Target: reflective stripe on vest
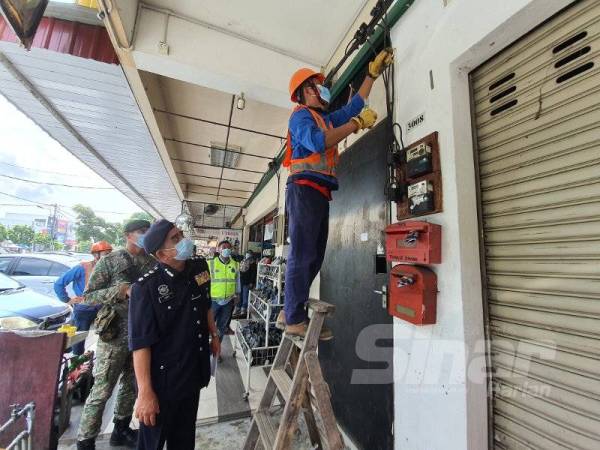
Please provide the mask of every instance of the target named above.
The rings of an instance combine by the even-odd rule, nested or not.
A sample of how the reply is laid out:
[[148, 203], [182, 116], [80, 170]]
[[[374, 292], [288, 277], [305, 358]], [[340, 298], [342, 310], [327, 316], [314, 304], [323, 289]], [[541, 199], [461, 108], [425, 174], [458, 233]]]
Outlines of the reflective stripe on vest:
[[224, 264], [217, 256], [213, 259], [208, 261], [211, 278], [211, 298], [216, 301], [228, 299], [235, 295], [237, 288], [238, 263], [232, 259], [230, 259], [229, 264]]
[[[336, 167], [339, 159], [338, 146], [327, 148], [324, 153], [313, 153], [306, 158], [292, 159], [293, 151], [291, 144], [291, 135], [288, 129], [286, 152], [286, 156], [283, 162], [283, 166], [288, 168], [291, 175], [305, 171], [310, 171], [336, 177]], [[326, 131], [334, 128], [331, 123], [327, 124], [323, 118], [316, 112], [309, 108], [303, 105], [299, 105], [294, 109], [294, 113], [302, 109], [307, 109], [321, 130]]]

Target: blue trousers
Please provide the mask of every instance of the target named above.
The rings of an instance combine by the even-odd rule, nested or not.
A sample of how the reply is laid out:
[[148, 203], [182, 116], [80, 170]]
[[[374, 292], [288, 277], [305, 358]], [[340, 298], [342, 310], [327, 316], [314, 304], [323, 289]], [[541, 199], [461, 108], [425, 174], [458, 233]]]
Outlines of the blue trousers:
[[[78, 331], [88, 331], [90, 328], [97, 314], [97, 311], [83, 311], [75, 309], [74, 308], [72, 321], [74, 326], [76, 326]], [[82, 341], [72, 346], [72, 353], [75, 355], [81, 355], [84, 353], [85, 349], [84, 345], [86, 341]]]
[[297, 324], [307, 320], [305, 305], [309, 297], [310, 286], [321, 268], [325, 253], [328, 235], [329, 209], [329, 201], [319, 192], [312, 187], [291, 183], [287, 185], [286, 198], [286, 209], [288, 213], [288, 218], [290, 242], [290, 250], [287, 261], [285, 281], [285, 298], [284, 307], [287, 324]]
[[217, 327], [220, 341], [222, 342], [224, 336], [227, 330], [229, 321], [231, 317], [233, 310], [234, 304], [234, 300], [230, 300], [229, 302], [223, 305], [218, 304], [217, 302], [213, 301], [211, 307], [213, 312], [213, 316]]
[[248, 306], [250, 287], [250, 285], [242, 285], [242, 299], [241, 303], [240, 308], [244, 310], [247, 310]]
[[199, 392], [195, 392], [183, 399], [175, 400], [159, 395], [159, 406], [160, 412], [157, 417], [157, 422], [155, 426], [146, 426], [140, 422], [139, 434], [137, 446], [137, 450], [160, 450], [164, 448], [165, 442], [168, 450], [193, 450], [195, 447], [195, 440], [196, 422], [199, 400]]

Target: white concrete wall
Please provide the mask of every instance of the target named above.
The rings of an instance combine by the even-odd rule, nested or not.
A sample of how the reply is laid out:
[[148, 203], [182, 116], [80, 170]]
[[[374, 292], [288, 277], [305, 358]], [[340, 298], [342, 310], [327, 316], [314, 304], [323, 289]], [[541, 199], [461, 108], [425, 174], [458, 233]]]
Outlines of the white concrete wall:
[[279, 205], [277, 202], [277, 177], [273, 176], [266, 186], [248, 207], [245, 217], [245, 223], [247, 227], [254, 223], [278, 206], [283, 211], [285, 191], [285, 184], [287, 179], [287, 175], [285, 170], [281, 167], [280, 172], [281, 174], [279, 184], [280, 195], [279, 198]]
[[[407, 144], [435, 131], [439, 131], [444, 197], [444, 212], [426, 219], [443, 225], [443, 263], [435, 268], [439, 285], [437, 322], [434, 326], [418, 327], [396, 319], [394, 328], [395, 428], [396, 449], [450, 450], [467, 449], [479, 450], [487, 448], [487, 391], [481, 375], [486, 368], [482, 348], [476, 348], [483, 338], [482, 296], [479, 263], [477, 211], [468, 78], [469, 72], [568, 4], [569, 0], [419, 0], [414, 3], [391, 32], [396, 52], [397, 121], [406, 129], [406, 122], [424, 111], [426, 122], [404, 138]], [[430, 86], [430, 70], [434, 79], [434, 90]]]

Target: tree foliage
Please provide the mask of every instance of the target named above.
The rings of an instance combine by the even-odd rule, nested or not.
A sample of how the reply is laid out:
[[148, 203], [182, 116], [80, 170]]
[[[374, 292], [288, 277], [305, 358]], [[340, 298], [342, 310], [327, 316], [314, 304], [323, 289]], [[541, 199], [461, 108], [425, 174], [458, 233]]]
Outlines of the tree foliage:
[[35, 233], [34, 240], [33, 238], [33, 243], [38, 247], [43, 247], [44, 249], [49, 248], [52, 246], [52, 239], [50, 235], [46, 233]]
[[7, 239], [8, 237], [8, 231], [6, 227], [2, 224], [0, 224], [0, 241], [3, 241]]
[[154, 222], [154, 218], [149, 214], [145, 212], [141, 211], [132, 214], [129, 218], [124, 221], [126, 223], [133, 220], [146, 220], [150, 222], [150, 223]]
[[124, 245], [123, 235], [123, 228], [121, 224], [108, 222], [104, 219], [96, 215], [92, 209], [83, 205], [79, 204], [72, 208], [77, 214], [77, 226], [76, 235], [79, 242], [85, 241], [94, 242], [105, 240], [116, 246]]
[[30, 246], [33, 242], [35, 234], [33, 229], [29, 226], [25, 225], [16, 225], [9, 229], [7, 233], [7, 237], [14, 243], [18, 245]]
[[91, 247], [92, 243], [91, 241], [78, 241], [76, 248], [76, 252], [77, 251], [81, 253], [86, 253], [90, 252]]

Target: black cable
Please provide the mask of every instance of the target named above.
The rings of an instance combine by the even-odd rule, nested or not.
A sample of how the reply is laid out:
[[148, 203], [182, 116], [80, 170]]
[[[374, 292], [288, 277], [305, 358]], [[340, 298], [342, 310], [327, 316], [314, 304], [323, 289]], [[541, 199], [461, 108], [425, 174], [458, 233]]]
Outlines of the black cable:
[[[391, 125], [390, 134], [391, 134], [388, 145], [388, 179], [386, 187], [386, 192], [391, 200], [398, 200], [402, 194], [398, 179], [395, 174], [395, 166], [402, 160], [404, 151], [403, 133], [401, 125], [394, 121], [395, 105], [395, 64], [393, 63], [383, 71], [381, 75], [383, 80], [385, 91], [385, 98], [387, 115]], [[392, 47], [390, 28], [388, 24], [387, 13], [381, 16], [381, 22], [376, 25], [382, 28], [383, 36], [383, 48]], [[376, 54], [376, 50], [370, 40], [367, 39], [366, 42], [373, 53]], [[396, 135], [396, 129], [398, 129], [398, 138]]]
[[356, 40], [356, 37], [353, 37], [349, 42], [346, 47], [344, 52], [344, 56], [348, 55], [349, 50], [352, 45]]
[[18, 181], [24, 182], [41, 185], [46, 185], [63, 187], [72, 188], [83, 189], [106, 190], [113, 190], [116, 188], [112, 187], [86, 186], [76, 185], [72, 185], [60, 183], [46, 182], [37, 181], [4, 174], [0, 174], [0, 177], [2, 177]]

